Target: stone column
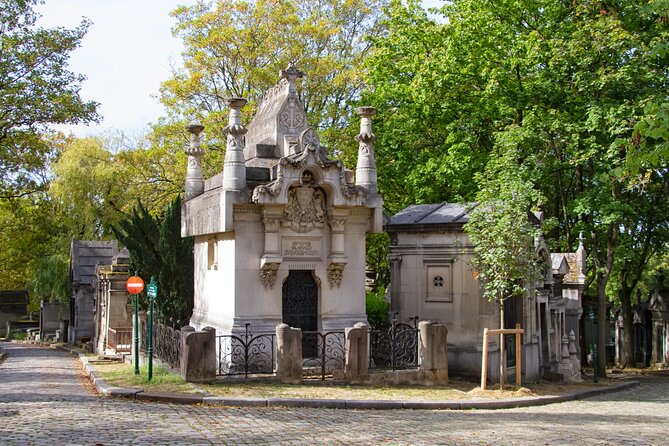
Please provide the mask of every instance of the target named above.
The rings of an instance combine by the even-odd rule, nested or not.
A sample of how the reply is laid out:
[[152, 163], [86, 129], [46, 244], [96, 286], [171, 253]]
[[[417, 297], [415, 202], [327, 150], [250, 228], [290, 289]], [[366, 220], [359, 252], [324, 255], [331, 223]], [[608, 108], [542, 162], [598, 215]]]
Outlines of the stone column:
[[246, 171], [244, 153], [243, 151], [244, 147], [242, 136], [248, 131], [241, 123], [241, 108], [246, 104], [247, 100], [242, 98], [232, 98], [227, 101], [230, 108], [229, 117], [229, 124], [225, 127], [224, 131], [227, 135], [227, 141], [226, 152], [224, 161], [223, 182], [223, 189], [227, 191], [241, 191], [245, 189], [246, 185]]
[[261, 282], [265, 288], [273, 288], [276, 281], [276, 275], [279, 267], [282, 261], [279, 231], [280, 221], [282, 211], [282, 207], [274, 207], [266, 206], [263, 211], [264, 237], [264, 250], [260, 265], [260, 278]]
[[184, 202], [204, 193], [204, 181], [201, 164], [201, 157], [204, 153], [200, 146], [200, 134], [204, 129], [203, 125], [193, 121], [186, 128], [190, 134], [190, 143], [189, 148], [185, 151], [188, 156], [186, 177], [185, 182]]
[[277, 350], [277, 377], [281, 382], [298, 384], [302, 382], [303, 378], [302, 367], [302, 332], [300, 328], [293, 328], [283, 323], [276, 326]]
[[343, 276], [343, 272], [348, 262], [348, 258], [345, 254], [345, 227], [348, 216], [348, 210], [337, 210], [335, 209], [329, 219], [329, 223], [331, 230], [331, 253], [328, 259], [328, 280], [331, 287], [339, 287]]
[[368, 379], [369, 356], [369, 337], [368, 326], [363, 323], [356, 323], [353, 328], [345, 328], [345, 374], [346, 378], [349, 383], [359, 383]]
[[420, 321], [419, 326], [420, 341], [419, 348], [420, 370], [428, 375], [425, 377], [434, 383], [445, 384], [448, 380], [447, 336], [447, 329], [445, 325], [429, 321]]
[[372, 118], [376, 113], [376, 109], [372, 107], [360, 107], [355, 110], [361, 118], [360, 127], [360, 134], [355, 137], [359, 144], [359, 148], [356, 169], [356, 185], [360, 186], [366, 189], [369, 195], [377, 195], [378, 191], [377, 186], [377, 172], [374, 155], [373, 144], [376, 138], [372, 131]]

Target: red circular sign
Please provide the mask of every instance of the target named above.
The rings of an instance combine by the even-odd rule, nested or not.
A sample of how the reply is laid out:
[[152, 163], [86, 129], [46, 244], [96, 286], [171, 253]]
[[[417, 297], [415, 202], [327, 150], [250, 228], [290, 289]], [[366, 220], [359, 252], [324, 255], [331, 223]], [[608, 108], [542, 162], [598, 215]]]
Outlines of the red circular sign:
[[127, 279], [126, 284], [127, 291], [131, 294], [138, 294], [142, 292], [144, 288], [144, 281], [138, 276], [132, 276]]

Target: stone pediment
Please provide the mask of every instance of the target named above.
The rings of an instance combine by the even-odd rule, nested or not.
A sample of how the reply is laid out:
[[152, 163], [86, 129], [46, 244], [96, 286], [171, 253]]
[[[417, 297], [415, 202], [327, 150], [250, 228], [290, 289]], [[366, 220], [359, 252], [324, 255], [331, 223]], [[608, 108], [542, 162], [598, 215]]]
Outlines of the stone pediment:
[[320, 143], [318, 134], [311, 127], [301, 133], [297, 142], [295, 153], [281, 158], [276, 166], [275, 179], [266, 185], [257, 186], [253, 193], [253, 202], [260, 204], [289, 204], [291, 188], [303, 185], [305, 171], [309, 174], [314, 187], [322, 188], [327, 196], [332, 197], [328, 201], [328, 205], [339, 205], [358, 206], [362, 205], [365, 197], [364, 190], [354, 185], [352, 171], [346, 170], [342, 162], [338, 160], [331, 160], [326, 157]]
[[304, 75], [292, 65], [281, 72], [282, 78], [278, 84], [264, 94], [261, 100], [257, 111], [248, 127], [244, 155], [248, 165], [260, 166], [272, 159], [277, 159], [297, 152], [296, 142], [298, 137], [307, 127], [306, 113], [297, 93], [296, 80]]

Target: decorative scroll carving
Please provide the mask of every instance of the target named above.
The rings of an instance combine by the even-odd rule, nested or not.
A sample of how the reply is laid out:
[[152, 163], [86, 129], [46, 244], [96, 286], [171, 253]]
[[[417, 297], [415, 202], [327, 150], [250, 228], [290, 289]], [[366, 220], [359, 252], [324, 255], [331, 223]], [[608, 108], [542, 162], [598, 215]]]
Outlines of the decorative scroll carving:
[[328, 280], [331, 287], [340, 287], [344, 269], [346, 265], [346, 263], [333, 262], [328, 265]]
[[262, 267], [260, 271], [260, 280], [265, 288], [273, 288], [276, 282], [277, 271], [279, 267], [280, 263], [275, 263], [265, 263]]
[[302, 176], [302, 185], [290, 188], [288, 195], [288, 202], [284, 209], [282, 220], [282, 226], [291, 228], [297, 232], [308, 232], [316, 228], [323, 228], [325, 220], [325, 193], [319, 188], [313, 187], [313, 176], [311, 172], [305, 171]]

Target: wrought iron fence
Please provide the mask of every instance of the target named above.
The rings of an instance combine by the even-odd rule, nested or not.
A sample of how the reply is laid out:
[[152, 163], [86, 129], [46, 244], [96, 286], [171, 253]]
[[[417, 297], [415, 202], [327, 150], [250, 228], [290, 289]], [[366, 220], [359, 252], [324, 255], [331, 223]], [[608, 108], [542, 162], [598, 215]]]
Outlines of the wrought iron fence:
[[385, 329], [374, 329], [370, 330], [370, 369], [389, 369], [394, 370], [416, 368], [418, 367], [418, 331], [417, 325], [418, 317], [410, 319], [412, 323], [400, 323], [394, 318], [389, 328]]
[[116, 353], [129, 352], [131, 351], [132, 339], [132, 328], [108, 328], [108, 347], [114, 350]]
[[217, 347], [218, 375], [243, 375], [247, 377], [251, 375], [275, 374], [275, 358], [276, 342], [274, 333], [252, 335], [250, 328], [250, 323], [245, 323], [245, 333], [237, 335], [217, 335]]
[[306, 379], [319, 379], [324, 380], [327, 378], [343, 378], [344, 365], [345, 361], [345, 336], [344, 331], [323, 332], [305, 331], [303, 334], [303, 352], [308, 351], [317, 353], [311, 357], [305, 357], [303, 360], [303, 377]]
[[[153, 327], [153, 335], [152, 340], [153, 346], [153, 355], [169, 365], [174, 368], [180, 367], [182, 336], [182, 332], [154, 320]], [[144, 319], [140, 319], [141, 338], [140, 349], [145, 352], [148, 350], [148, 322]]]

